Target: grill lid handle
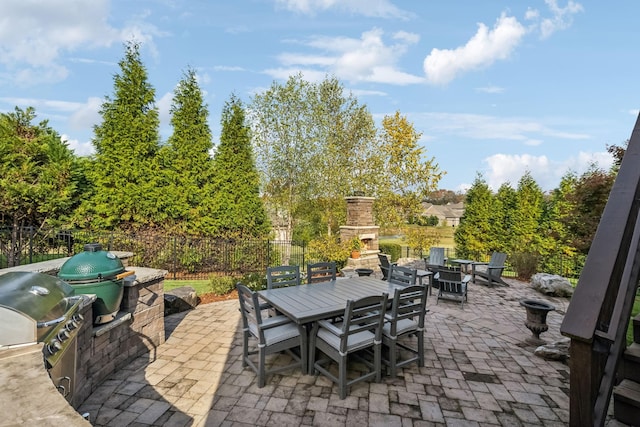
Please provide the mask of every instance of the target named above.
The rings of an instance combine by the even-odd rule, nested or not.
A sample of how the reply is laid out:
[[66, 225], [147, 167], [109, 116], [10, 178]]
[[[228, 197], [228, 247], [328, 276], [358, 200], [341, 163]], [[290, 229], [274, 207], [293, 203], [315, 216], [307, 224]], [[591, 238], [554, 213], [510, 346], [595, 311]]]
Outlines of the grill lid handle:
[[102, 247], [100, 243], [89, 243], [84, 245], [84, 251], [91, 252], [98, 252], [102, 250]]
[[44, 287], [35, 285], [30, 288], [29, 292], [35, 295], [40, 296], [46, 296], [50, 293], [48, 289]]

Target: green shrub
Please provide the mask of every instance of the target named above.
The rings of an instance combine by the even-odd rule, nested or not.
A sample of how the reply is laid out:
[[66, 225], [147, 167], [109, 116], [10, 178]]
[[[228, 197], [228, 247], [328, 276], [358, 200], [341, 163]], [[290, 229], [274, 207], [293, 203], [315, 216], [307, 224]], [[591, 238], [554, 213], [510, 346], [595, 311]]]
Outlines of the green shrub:
[[237, 280], [232, 277], [228, 276], [212, 276], [210, 282], [211, 292], [217, 295], [226, 295], [236, 288], [235, 287]]
[[308, 247], [310, 260], [315, 261], [331, 262], [332, 261], [336, 262], [337, 268], [341, 268], [345, 265], [347, 258], [349, 258], [351, 250], [350, 242], [344, 243], [339, 242], [338, 238], [335, 236], [324, 235], [309, 242]]
[[254, 291], [258, 291], [266, 288], [267, 282], [265, 275], [257, 274], [259, 273], [247, 273], [239, 280], [242, 284]]
[[402, 245], [395, 243], [380, 243], [379, 246], [380, 252], [386, 254], [390, 255], [390, 262], [395, 262], [401, 257], [402, 253]]
[[519, 279], [529, 280], [538, 270], [539, 257], [538, 254], [531, 252], [515, 252], [510, 257], [510, 263], [517, 272]]

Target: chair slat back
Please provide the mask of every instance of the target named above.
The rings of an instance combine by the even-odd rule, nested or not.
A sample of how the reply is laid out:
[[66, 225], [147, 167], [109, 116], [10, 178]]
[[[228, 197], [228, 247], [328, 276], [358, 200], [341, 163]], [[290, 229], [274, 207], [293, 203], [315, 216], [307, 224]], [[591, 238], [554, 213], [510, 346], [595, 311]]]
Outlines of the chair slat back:
[[386, 254], [378, 254], [379, 261], [382, 268], [390, 269], [390, 264], [389, 259]]
[[427, 268], [431, 267], [432, 268], [436, 266], [443, 266], [445, 261], [445, 248], [441, 247], [431, 247], [430, 250], [429, 257], [426, 261]]
[[267, 288], [270, 289], [278, 288], [288, 286], [297, 286], [301, 284], [300, 271], [300, 267], [296, 265], [297, 266], [285, 266], [267, 267]]
[[407, 267], [401, 266], [392, 265], [389, 272], [388, 281], [390, 283], [405, 286], [412, 286], [416, 284], [416, 280], [417, 274], [416, 270]]
[[390, 332], [391, 336], [397, 336], [397, 325], [399, 321], [406, 319], [418, 319], [418, 324], [419, 328], [423, 329], [426, 309], [427, 293], [427, 287], [416, 285], [396, 290], [393, 300], [390, 316], [388, 316], [390, 323]]
[[507, 254], [498, 252], [493, 252], [487, 268], [503, 267], [506, 260]]
[[443, 292], [450, 293], [463, 293], [463, 288], [462, 277], [461, 273], [462, 272], [443, 268], [438, 270], [438, 281], [441, 288]]
[[309, 284], [314, 283], [327, 282], [336, 280], [336, 262], [319, 262], [312, 264], [308, 264], [307, 269], [307, 281]]
[[262, 317], [259, 308], [260, 307], [257, 294], [241, 283], [237, 283], [236, 286], [238, 293], [243, 323], [243, 328], [246, 329], [251, 330], [259, 335], [258, 338], [260, 343], [265, 342], [263, 333], [259, 326], [262, 324]]
[[366, 297], [356, 300], [349, 300], [345, 309], [342, 326], [342, 334], [340, 340], [340, 352], [347, 353], [349, 336], [364, 331], [370, 331], [374, 333], [376, 341], [380, 341], [385, 312], [387, 304], [388, 295], [385, 293], [379, 296], [372, 296]]

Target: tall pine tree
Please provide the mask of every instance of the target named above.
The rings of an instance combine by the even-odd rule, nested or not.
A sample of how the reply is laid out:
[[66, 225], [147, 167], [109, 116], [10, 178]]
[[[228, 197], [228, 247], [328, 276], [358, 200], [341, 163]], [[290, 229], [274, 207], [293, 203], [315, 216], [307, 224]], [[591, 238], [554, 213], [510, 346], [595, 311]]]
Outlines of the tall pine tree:
[[214, 157], [214, 169], [215, 173], [212, 183], [213, 200], [211, 205], [209, 214], [211, 218], [213, 230], [216, 235], [233, 238], [250, 237], [263, 237], [267, 235], [271, 227], [259, 193], [260, 182], [251, 145], [249, 128], [245, 122], [245, 112], [241, 102], [236, 96], [232, 95], [230, 100], [226, 102], [222, 112], [221, 122], [222, 128], [220, 142]]
[[208, 123], [209, 112], [203, 98], [203, 94], [198, 84], [194, 69], [188, 69], [176, 88], [171, 108], [173, 133], [161, 150], [161, 162], [163, 169], [164, 192], [163, 197], [163, 211], [166, 215], [167, 227], [173, 231], [196, 232], [206, 231], [206, 218], [202, 218], [202, 205], [209, 205], [207, 187], [212, 177], [212, 160], [210, 154], [212, 147], [212, 135]]
[[161, 216], [161, 207], [157, 200], [161, 190], [156, 186], [157, 168], [157, 154], [159, 147], [159, 117], [155, 101], [155, 91], [147, 79], [147, 72], [140, 58], [139, 45], [130, 41], [125, 47], [125, 57], [119, 62], [120, 72], [114, 76], [114, 97], [107, 96], [101, 108], [102, 123], [95, 126], [93, 143], [96, 150], [95, 161], [90, 175], [95, 186], [95, 192], [82, 211], [84, 225], [99, 228], [112, 228], [117, 226], [124, 228], [154, 227]]
[[492, 218], [493, 195], [482, 175], [477, 175], [471, 187], [467, 192], [465, 204], [465, 211], [459, 226], [455, 229], [454, 240], [456, 244], [456, 255], [462, 257], [470, 257], [478, 260], [480, 256], [488, 253], [491, 249], [491, 241], [490, 237], [492, 230], [491, 224]]

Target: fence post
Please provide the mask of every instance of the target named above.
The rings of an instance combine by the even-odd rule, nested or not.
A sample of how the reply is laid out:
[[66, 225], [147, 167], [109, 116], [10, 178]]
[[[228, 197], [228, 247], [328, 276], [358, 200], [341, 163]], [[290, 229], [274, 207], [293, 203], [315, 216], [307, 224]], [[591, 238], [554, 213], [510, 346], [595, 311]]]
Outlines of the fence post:
[[267, 245], [266, 262], [266, 266], [264, 267], [269, 267], [270, 265], [270, 247], [271, 249], [270, 241], [271, 240], [267, 239]]
[[34, 228], [33, 226], [29, 226], [29, 262], [30, 264], [33, 263], [33, 236]]
[[176, 241], [177, 237], [175, 235], [173, 238], [173, 251], [172, 249], [173, 255], [173, 264], [172, 268], [173, 272], [173, 280], [176, 280], [177, 260], [177, 248]]

